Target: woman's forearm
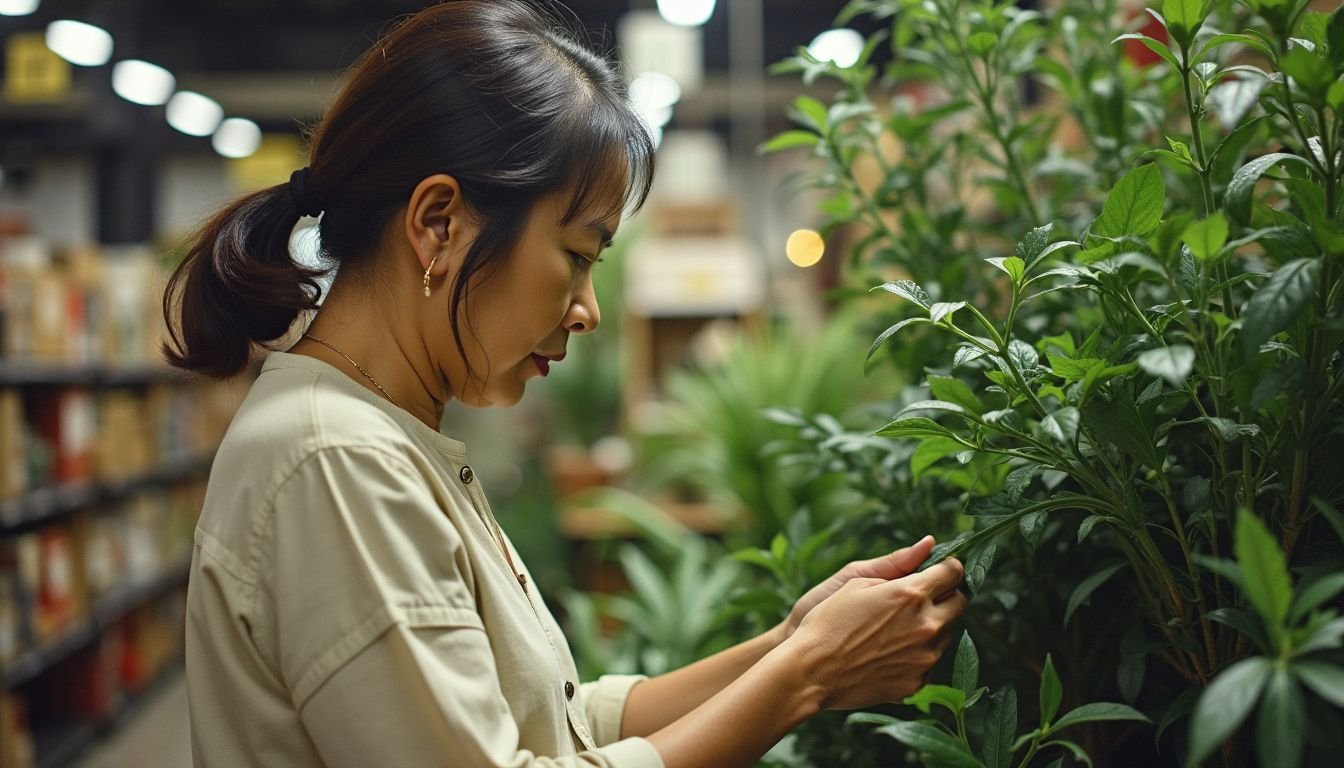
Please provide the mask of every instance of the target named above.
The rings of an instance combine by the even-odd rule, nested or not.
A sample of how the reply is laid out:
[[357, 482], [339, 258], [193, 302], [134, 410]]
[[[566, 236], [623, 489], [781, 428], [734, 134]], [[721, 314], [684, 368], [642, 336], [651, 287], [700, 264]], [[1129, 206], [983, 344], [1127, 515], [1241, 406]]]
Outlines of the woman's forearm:
[[639, 683], [631, 689], [623, 712], [621, 732], [623, 737], [649, 736], [678, 720], [706, 702], [744, 674], [781, 643], [784, 636], [782, 626], [778, 626], [766, 633], [687, 666]]
[[[809, 672], [809, 665], [793, 643], [769, 649], [753, 664], [703, 701], [648, 737], [668, 768], [748, 768], [794, 727], [822, 710], [824, 691]], [[725, 672], [752, 652], [764, 647], [765, 640], [759, 638], [705, 660], [709, 663], [728, 653], [730, 659], [706, 666]], [[678, 708], [703, 690], [690, 685], [685, 689], [665, 688], [670, 694], [682, 696]], [[656, 682], [662, 677], [638, 684], [632, 692]], [[697, 681], [707, 686], [712, 674], [701, 672], [705, 679]], [[650, 705], [650, 711], [663, 712], [667, 708]]]

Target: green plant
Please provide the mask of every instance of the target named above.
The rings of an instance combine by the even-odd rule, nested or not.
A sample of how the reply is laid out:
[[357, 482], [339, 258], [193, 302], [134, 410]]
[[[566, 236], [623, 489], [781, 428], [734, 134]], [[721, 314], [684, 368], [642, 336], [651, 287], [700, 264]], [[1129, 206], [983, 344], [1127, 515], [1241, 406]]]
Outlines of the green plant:
[[[1299, 662], [1325, 681], [1339, 678], [1344, 641], [1326, 611], [1292, 616], [1243, 610], [1264, 601], [1246, 579], [1244, 593], [1223, 558], [1242, 547], [1244, 520], [1259, 520], [1285, 566], [1304, 575], [1301, 593], [1336, 595], [1321, 576], [1344, 569], [1344, 550], [1329, 535], [1328, 513], [1344, 500], [1338, 457], [1344, 449], [1344, 51], [1344, 12], [1311, 13], [1303, 0], [1254, 0], [1244, 3], [1167, 0], [1153, 13], [1164, 39], [1111, 32], [1114, 2], [1070, 3], [1050, 17], [983, 0], [858, 0], [838, 20], [866, 13], [887, 26], [853, 68], [818, 62], [803, 52], [781, 68], [841, 83], [835, 104], [796, 101], [798, 128], [765, 148], [810, 147], [823, 168], [812, 180], [834, 194], [823, 209], [831, 224], [856, 223], [869, 231], [854, 252], [853, 280], [874, 284], [917, 310], [879, 334], [868, 355], [925, 375], [919, 397], [876, 434], [915, 446], [908, 464], [970, 472], [969, 483], [943, 482], [942, 498], [961, 508], [937, 554], [962, 556], [975, 597], [967, 618], [993, 653], [997, 675], [1022, 678], [1046, 652], [1071, 670], [1066, 698], [1083, 701], [1117, 693], [1162, 722], [1156, 754], [1133, 738], [1094, 753], [1100, 761], [1134, 753], [1149, 763], [1187, 752], [1186, 717], [1199, 694], [1232, 673], [1271, 669], [1256, 733], [1196, 726], [1196, 761], [1241, 766], [1256, 752], [1279, 766], [1330, 764], [1340, 749], [1338, 700], [1288, 692]], [[893, 42], [883, 84], [922, 82], [931, 107], [880, 112], [871, 97], [879, 69], [871, 63], [882, 36]], [[1014, 90], [1026, 75], [1070, 98], [1064, 110], [1022, 110]], [[1151, 68], [1132, 66], [1118, 51], [1123, 44], [1141, 45], [1159, 58]], [[1052, 140], [1065, 116], [1082, 129], [1082, 140], [1065, 145]], [[1315, 639], [1312, 659], [1298, 660], [1304, 633]], [[1101, 595], [1114, 609], [1100, 617], [1088, 604]], [[862, 182], [861, 165], [879, 169], [876, 183]], [[1290, 724], [1284, 713], [1304, 712], [1308, 728]], [[1105, 628], [1080, 628], [1080, 615], [1099, 618]], [[893, 136], [904, 150], [898, 159], [882, 147]], [[1244, 662], [1253, 646], [1272, 662]]]
[[787, 468], [766, 448], [789, 434], [790, 429], [765, 417], [767, 409], [792, 409], [804, 414], [837, 413], [849, 408], [871, 384], [864, 380], [853, 318], [839, 317], [828, 322], [817, 334], [808, 335], [795, 328], [768, 328], [735, 338], [719, 362], [676, 372], [669, 381], [666, 429], [642, 439], [640, 485], [645, 491], [671, 485], [687, 486], [732, 512], [744, 512], [744, 538], [763, 544], [785, 527], [798, 508], [810, 508], [820, 521], [835, 510], [826, 484], [804, 487], [789, 483]]
[[[607, 673], [637, 673], [654, 675], [676, 669], [729, 646], [735, 633], [728, 626], [736, 614], [728, 608], [728, 599], [741, 573], [739, 564], [723, 555], [721, 544], [691, 532], [651, 504], [627, 492], [604, 487], [585, 494], [581, 500], [609, 510], [634, 524], [642, 535], [644, 547], [625, 541], [616, 548], [617, 560], [631, 589], [627, 594], [608, 595], [571, 591], [562, 596], [567, 616], [567, 635], [572, 639], [580, 672], [588, 679]], [[601, 629], [602, 615], [619, 621], [620, 631], [609, 638]]]
[[1045, 661], [1039, 687], [1039, 725], [1027, 733], [1019, 734], [1018, 698], [1015, 687], [1003, 686], [987, 697], [990, 688], [979, 686], [980, 661], [969, 632], [963, 634], [955, 655], [952, 686], [928, 684], [903, 701], [927, 717], [935, 714], [934, 706], [947, 710], [953, 721], [951, 726], [933, 716], [911, 721], [873, 713], [858, 713], [848, 718], [850, 723], [878, 725], [877, 731], [899, 741], [919, 753], [928, 765], [964, 768], [1009, 768], [1018, 752], [1025, 752], [1018, 766], [1026, 767], [1039, 753], [1056, 749], [1090, 765], [1092, 760], [1079, 744], [1059, 737], [1065, 729], [1085, 723], [1115, 721], [1148, 721], [1147, 717], [1127, 705], [1109, 702], [1096, 702], [1082, 705], [1058, 717], [1063, 688], [1049, 655]]

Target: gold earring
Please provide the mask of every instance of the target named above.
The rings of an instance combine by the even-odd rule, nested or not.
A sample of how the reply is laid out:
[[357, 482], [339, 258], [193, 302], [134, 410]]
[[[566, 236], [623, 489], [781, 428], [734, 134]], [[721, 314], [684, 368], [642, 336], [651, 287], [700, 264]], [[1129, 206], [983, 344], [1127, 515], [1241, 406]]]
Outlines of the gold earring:
[[437, 259], [437, 254], [432, 259], [424, 275], [423, 285], [424, 297], [429, 298], [431, 294], [430, 284], [431, 271]]

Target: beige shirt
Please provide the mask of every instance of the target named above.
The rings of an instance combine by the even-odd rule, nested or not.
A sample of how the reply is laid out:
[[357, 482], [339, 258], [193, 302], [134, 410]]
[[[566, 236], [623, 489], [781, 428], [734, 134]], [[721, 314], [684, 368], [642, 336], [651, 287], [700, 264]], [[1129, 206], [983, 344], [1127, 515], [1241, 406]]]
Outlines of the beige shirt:
[[467, 464], [464, 445], [443, 436], [326, 364], [303, 355], [271, 354], [227, 433], [213, 467], [198, 529], [187, 600], [186, 663], [194, 759], [196, 768], [344, 766], [363, 768], [449, 766], [661, 768], [661, 759], [648, 740], [618, 736], [628, 690], [642, 678], [610, 676], [579, 687], [571, 651], [529, 577], [526, 590], [511, 572], [489, 521], [489, 504]]

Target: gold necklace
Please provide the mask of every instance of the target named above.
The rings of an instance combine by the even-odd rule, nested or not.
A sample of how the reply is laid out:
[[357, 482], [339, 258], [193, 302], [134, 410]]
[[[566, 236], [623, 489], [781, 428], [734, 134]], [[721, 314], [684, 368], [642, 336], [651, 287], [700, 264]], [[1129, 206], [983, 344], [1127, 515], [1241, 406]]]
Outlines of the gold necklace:
[[302, 338], [308, 339], [323, 345], [327, 347], [345, 359], [359, 371], [363, 375], [393, 404], [399, 408], [403, 408], [396, 399], [370, 374], [354, 360], [332, 344], [308, 333], [303, 333]]

